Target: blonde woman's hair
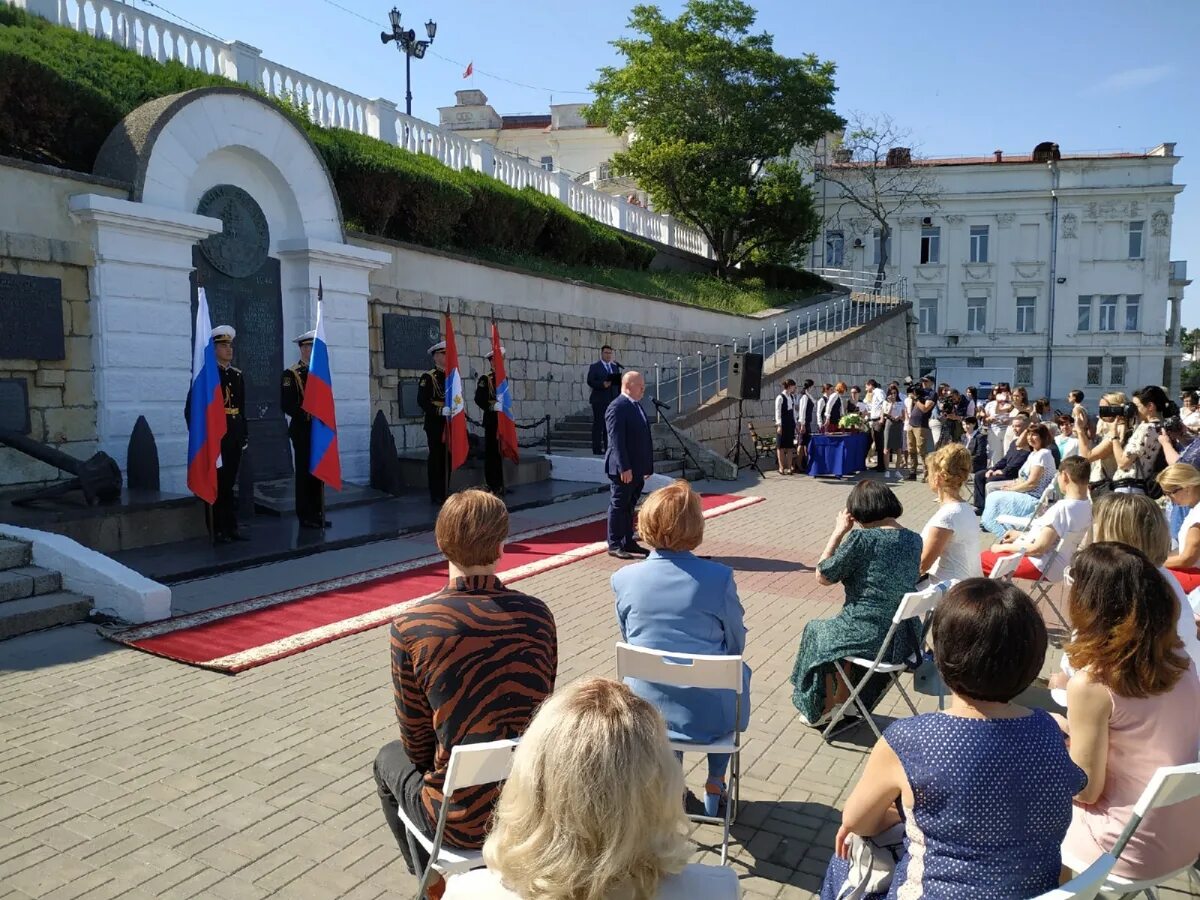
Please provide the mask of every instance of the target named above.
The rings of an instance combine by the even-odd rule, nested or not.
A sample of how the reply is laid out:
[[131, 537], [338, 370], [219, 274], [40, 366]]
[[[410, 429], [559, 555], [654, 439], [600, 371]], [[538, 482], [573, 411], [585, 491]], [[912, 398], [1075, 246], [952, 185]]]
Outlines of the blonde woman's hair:
[[1103, 496], [1093, 504], [1093, 542], [1113, 542], [1126, 545], [1140, 551], [1157, 566], [1161, 567], [1171, 553], [1171, 541], [1169, 528], [1162, 510], [1154, 501], [1141, 494], [1110, 493]]
[[497, 873], [507, 888], [526, 900], [602, 900], [625, 888], [634, 900], [655, 898], [663, 877], [681, 871], [692, 851], [684, 835], [686, 821], [681, 800], [684, 786], [681, 767], [669, 746], [665, 723], [655, 708], [619, 682], [595, 677], [558, 690], [540, 707], [515, 753], [513, 769], [501, 793], [483, 853], [488, 868]]
[[973, 476], [973, 462], [970, 452], [962, 444], [948, 444], [928, 456], [926, 464], [931, 476], [940, 476], [946, 489], [951, 493], [960, 494], [964, 485]]
[[1157, 477], [1158, 484], [1166, 491], [1170, 491], [1179, 488], [1193, 488], [1200, 487], [1200, 470], [1190, 464], [1182, 463], [1178, 463], [1166, 466]]
[[639, 531], [645, 543], [653, 548], [674, 551], [690, 551], [698, 547], [703, 538], [705, 522], [699, 495], [692, 488], [689, 482], [679, 478], [670, 485], [653, 492], [643, 504], [638, 516]]

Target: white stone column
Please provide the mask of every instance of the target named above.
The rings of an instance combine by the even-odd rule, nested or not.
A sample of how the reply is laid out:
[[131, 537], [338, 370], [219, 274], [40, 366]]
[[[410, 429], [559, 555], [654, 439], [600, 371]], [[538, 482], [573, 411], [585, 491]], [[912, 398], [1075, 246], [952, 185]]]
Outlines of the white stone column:
[[298, 239], [279, 243], [278, 254], [284, 262], [284, 307], [285, 341], [315, 325], [317, 288], [323, 286], [324, 328], [329, 350], [338, 428], [338, 438], [343, 480], [364, 484], [369, 478], [369, 451], [371, 416], [370, 391], [369, 318], [370, 272], [391, 263], [391, 253], [314, 239]]
[[366, 107], [367, 133], [371, 136], [391, 145], [397, 145], [397, 108], [394, 102], [383, 98], [375, 98]]
[[261, 58], [261, 49], [236, 40], [227, 43], [221, 53], [220, 66], [223, 76], [261, 90], [265, 88], [259, 79]]
[[191, 307], [192, 248], [196, 242], [222, 230], [221, 220], [93, 194], [72, 195], [68, 207], [74, 220], [91, 225], [96, 262], [90, 273], [93, 360], [99, 448], [114, 458], [125, 472], [129, 437], [138, 416], [144, 415], [156, 437], [163, 491], [186, 493], [187, 433], [183, 412], [191, 375], [193, 317]]

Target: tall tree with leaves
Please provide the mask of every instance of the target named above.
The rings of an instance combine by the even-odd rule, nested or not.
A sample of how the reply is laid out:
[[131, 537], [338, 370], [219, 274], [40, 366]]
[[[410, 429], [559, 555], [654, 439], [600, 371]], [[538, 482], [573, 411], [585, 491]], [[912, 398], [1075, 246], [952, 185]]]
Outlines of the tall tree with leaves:
[[893, 218], [908, 207], [938, 208], [939, 184], [929, 169], [913, 152], [910, 132], [901, 128], [887, 115], [871, 116], [853, 111], [840, 141], [835, 142], [832, 161], [817, 166], [817, 176], [839, 188], [840, 209], [848, 207], [872, 223], [879, 233], [879, 257], [877, 261], [876, 289], [882, 285], [889, 260]]
[[780, 258], [796, 257], [816, 236], [820, 223], [809, 187], [792, 153], [799, 146], [808, 146], [843, 123], [832, 109], [834, 64], [810, 55], [792, 59], [775, 52], [771, 34], [750, 34], [756, 12], [741, 0], [690, 0], [678, 19], [666, 19], [656, 5], [635, 6], [628, 26], [635, 35], [611, 42], [625, 60], [621, 67], [604, 67], [592, 87], [597, 99], [588, 109], [588, 119], [621, 134], [632, 128], [630, 146], [612, 159], [616, 173], [633, 177], [651, 197], [655, 207], [699, 228], [711, 243], [722, 276], [753, 255]]

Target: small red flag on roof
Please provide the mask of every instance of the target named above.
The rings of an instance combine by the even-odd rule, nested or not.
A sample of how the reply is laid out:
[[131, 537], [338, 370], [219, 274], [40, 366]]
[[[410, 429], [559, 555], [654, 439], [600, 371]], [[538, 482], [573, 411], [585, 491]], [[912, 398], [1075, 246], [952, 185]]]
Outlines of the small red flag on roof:
[[473, 74], [473, 61], [470, 61], [464, 72], [462, 77], [465, 79], [471, 77]]

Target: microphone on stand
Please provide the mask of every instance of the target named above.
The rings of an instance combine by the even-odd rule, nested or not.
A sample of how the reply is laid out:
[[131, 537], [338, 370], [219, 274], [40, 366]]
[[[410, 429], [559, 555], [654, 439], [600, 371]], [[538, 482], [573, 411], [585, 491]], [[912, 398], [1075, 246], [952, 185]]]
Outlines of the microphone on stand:
[[672, 407], [668, 404], [663, 402], [656, 398], [650, 398], [654, 406], [658, 408], [663, 409], [670, 410]]

